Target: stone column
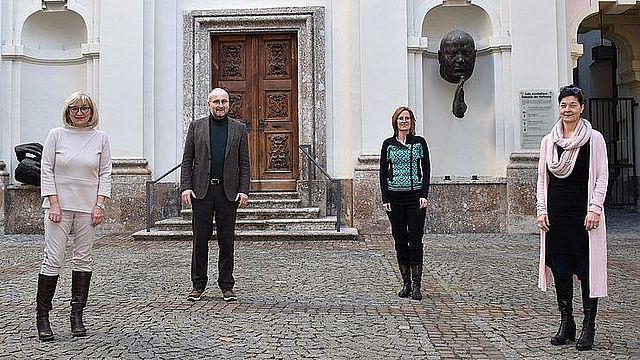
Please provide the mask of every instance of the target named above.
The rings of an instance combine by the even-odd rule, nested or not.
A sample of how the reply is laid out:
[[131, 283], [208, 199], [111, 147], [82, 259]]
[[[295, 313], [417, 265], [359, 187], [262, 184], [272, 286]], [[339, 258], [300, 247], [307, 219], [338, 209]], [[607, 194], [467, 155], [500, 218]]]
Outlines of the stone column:
[[144, 159], [113, 159], [112, 182], [112, 190], [111, 199], [106, 201], [106, 206], [105, 221], [97, 230], [104, 232], [112, 232], [140, 230], [145, 226], [145, 187], [146, 181], [151, 179], [147, 161]]
[[537, 167], [539, 156], [539, 152], [513, 152], [510, 157], [510, 161], [507, 167], [507, 215], [508, 233], [512, 234], [525, 233], [539, 233], [535, 223], [536, 215], [536, 197]]

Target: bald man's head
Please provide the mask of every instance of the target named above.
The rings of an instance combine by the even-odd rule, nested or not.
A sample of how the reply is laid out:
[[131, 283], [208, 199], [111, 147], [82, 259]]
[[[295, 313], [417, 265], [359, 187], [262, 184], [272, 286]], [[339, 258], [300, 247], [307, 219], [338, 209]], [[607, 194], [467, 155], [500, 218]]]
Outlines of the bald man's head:
[[217, 119], [221, 119], [225, 117], [228, 113], [230, 108], [229, 98], [229, 94], [224, 89], [220, 88], [215, 88], [208, 94], [208, 106], [211, 110], [211, 114]]

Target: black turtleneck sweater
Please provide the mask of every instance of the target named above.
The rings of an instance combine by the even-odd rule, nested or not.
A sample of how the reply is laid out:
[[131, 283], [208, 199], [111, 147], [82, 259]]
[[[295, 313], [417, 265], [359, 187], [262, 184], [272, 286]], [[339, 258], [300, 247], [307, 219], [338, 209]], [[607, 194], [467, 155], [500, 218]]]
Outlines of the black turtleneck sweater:
[[209, 114], [210, 132], [210, 138], [211, 164], [210, 177], [213, 179], [223, 179], [223, 174], [224, 162], [226, 150], [226, 145], [228, 134], [228, 117], [226, 116], [221, 119], [216, 119], [213, 115]]

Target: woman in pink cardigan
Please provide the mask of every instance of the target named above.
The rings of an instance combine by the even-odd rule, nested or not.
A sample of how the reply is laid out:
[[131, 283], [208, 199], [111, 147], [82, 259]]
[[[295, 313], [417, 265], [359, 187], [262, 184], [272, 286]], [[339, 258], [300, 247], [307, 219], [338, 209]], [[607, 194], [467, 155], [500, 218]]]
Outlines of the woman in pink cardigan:
[[593, 345], [598, 298], [607, 296], [607, 274], [606, 225], [603, 205], [608, 183], [608, 166], [606, 146], [602, 134], [592, 128], [590, 123], [581, 117], [584, 107], [583, 91], [575, 86], [561, 87], [558, 98], [560, 118], [551, 131], [541, 141], [537, 188], [537, 224], [541, 231], [539, 275], [539, 287], [545, 291], [552, 274], [555, 285], [558, 305], [561, 316], [559, 331], [551, 338], [552, 345], [561, 345], [576, 339], [576, 326], [573, 316], [572, 302], [573, 294], [573, 275], [580, 279], [584, 318], [581, 334], [576, 344], [577, 350], [590, 350]]

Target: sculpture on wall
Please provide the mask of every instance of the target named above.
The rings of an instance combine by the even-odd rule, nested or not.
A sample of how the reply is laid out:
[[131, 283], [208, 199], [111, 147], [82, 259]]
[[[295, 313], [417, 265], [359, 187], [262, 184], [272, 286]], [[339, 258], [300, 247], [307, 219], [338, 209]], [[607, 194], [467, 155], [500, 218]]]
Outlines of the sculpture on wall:
[[467, 106], [464, 100], [464, 91], [463, 86], [465, 81], [471, 77], [475, 65], [476, 53], [475, 43], [472, 36], [466, 32], [459, 30], [453, 30], [444, 35], [441, 41], [438, 53], [438, 60], [440, 64], [440, 74], [443, 79], [451, 83], [457, 84], [452, 105], [452, 113], [458, 118], [462, 118], [467, 110]]

